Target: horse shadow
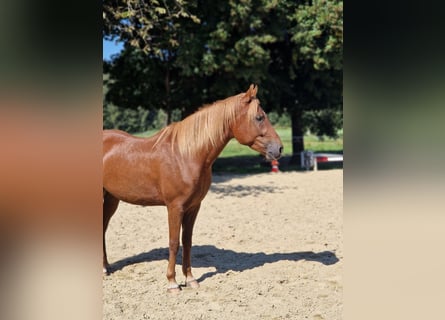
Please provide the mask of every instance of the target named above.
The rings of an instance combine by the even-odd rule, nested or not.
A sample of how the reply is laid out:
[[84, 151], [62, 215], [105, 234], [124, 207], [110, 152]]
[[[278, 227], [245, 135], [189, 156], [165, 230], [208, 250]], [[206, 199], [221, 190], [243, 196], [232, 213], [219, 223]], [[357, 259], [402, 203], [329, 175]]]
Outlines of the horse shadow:
[[[310, 251], [306, 251], [290, 253], [276, 253], [268, 254], [261, 252], [254, 253], [238, 252], [216, 247], [212, 245], [200, 245], [192, 247], [192, 267], [215, 267], [216, 271], [208, 272], [200, 276], [197, 280], [202, 281], [217, 274], [223, 274], [229, 271], [234, 271], [239, 272], [253, 269], [264, 265], [267, 263], [273, 263], [281, 261], [299, 261], [303, 260], [316, 262], [325, 265], [332, 265], [338, 262], [339, 260], [335, 253], [330, 251], [314, 252]], [[134, 264], [151, 261], [168, 260], [169, 251], [168, 248], [158, 248], [147, 252], [142, 253], [122, 259], [111, 264], [109, 274]], [[177, 258], [178, 264], [182, 262], [182, 252], [180, 251]]]
[[212, 184], [210, 187], [210, 191], [215, 194], [217, 197], [221, 198], [228, 195], [240, 198], [247, 196], [253, 196], [255, 197], [260, 196], [265, 193], [267, 194], [281, 192], [280, 188], [272, 186], [257, 186], [235, 185], [222, 185]]

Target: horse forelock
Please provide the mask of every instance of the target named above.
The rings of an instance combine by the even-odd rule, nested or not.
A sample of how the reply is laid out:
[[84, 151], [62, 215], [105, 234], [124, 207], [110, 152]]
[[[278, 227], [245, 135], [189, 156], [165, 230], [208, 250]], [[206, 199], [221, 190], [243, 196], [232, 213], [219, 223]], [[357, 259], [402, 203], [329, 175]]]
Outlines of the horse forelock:
[[[229, 128], [241, 112], [243, 107], [241, 99], [243, 94], [239, 94], [204, 106], [191, 115], [179, 122], [174, 123], [164, 129], [155, 144], [162, 142], [160, 141], [170, 134], [171, 138], [172, 148], [177, 147], [179, 152], [182, 156], [192, 155], [204, 149], [210, 150], [212, 148], [218, 147], [225, 139]], [[248, 111], [247, 110], [249, 119], [253, 119], [252, 114], [257, 112], [257, 104], [251, 104]]]

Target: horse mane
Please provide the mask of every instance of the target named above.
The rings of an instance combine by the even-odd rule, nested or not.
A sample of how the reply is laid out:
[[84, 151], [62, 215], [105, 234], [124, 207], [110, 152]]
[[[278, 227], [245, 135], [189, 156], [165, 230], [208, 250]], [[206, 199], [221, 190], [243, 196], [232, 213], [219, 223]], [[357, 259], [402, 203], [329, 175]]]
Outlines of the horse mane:
[[[181, 121], [173, 123], [162, 130], [153, 147], [154, 148], [168, 136], [171, 136], [172, 149], [176, 146], [181, 156], [193, 155], [203, 149], [209, 150], [223, 143], [226, 136], [227, 131], [241, 112], [242, 108], [242, 103], [241, 99], [244, 94], [242, 93], [237, 95], [205, 105]], [[249, 115], [249, 119], [253, 119], [256, 111], [255, 104], [252, 104], [248, 111]]]

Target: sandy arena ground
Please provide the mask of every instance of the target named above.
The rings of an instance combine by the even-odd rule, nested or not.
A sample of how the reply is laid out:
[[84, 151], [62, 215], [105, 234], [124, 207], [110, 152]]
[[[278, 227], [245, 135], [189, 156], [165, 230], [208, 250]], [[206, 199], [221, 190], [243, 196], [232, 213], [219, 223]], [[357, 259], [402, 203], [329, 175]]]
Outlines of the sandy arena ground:
[[[342, 318], [342, 284], [341, 277], [343, 261], [342, 227], [343, 195], [343, 170], [327, 170], [315, 172], [295, 172], [248, 175], [214, 175], [210, 191], [203, 202], [195, 225], [192, 252], [193, 273], [200, 283], [200, 289], [183, 288], [179, 295], [166, 294], [166, 273], [168, 253], [168, 232], [166, 207], [141, 207], [121, 203], [111, 221], [107, 234], [108, 258], [116, 271], [103, 279], [103, 319], [325, 319], [334, 320]], [[179, 253], [176, 268], [178, 282], [184, 282], [180, 264], [182, 259]]]

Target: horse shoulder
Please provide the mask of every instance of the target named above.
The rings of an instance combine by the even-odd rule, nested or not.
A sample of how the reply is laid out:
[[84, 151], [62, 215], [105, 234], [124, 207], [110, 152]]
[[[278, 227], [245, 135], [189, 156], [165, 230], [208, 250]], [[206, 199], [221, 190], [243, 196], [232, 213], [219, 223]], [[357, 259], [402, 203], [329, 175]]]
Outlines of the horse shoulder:
[[[200, 204], [206, 195], [209, 189], [211, 181], [211, 172], [208, 170], [204, 170], [198, 165], [184, 160], [183, 163], [179, 163], [169, 168], [164, 166], [160, 173], [161, 177], [161, 191], [165, 198], [167, 203], [173, 202], [180, 203], [185, 207], [193, 207]], [[180, 162], [182, 160], [176, 160]]]

